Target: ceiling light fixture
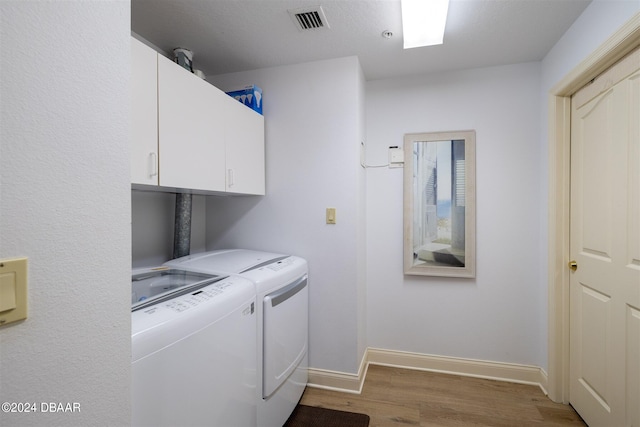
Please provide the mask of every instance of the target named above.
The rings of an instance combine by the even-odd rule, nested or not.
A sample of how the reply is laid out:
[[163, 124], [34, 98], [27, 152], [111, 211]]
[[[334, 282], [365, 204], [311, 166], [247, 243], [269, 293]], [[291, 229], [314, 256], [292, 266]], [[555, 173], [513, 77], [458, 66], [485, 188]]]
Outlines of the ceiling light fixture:
[[404, 49], [426, 46], [442, 44], [447, 16], [449, 0], [401, 0], [404, 45]]

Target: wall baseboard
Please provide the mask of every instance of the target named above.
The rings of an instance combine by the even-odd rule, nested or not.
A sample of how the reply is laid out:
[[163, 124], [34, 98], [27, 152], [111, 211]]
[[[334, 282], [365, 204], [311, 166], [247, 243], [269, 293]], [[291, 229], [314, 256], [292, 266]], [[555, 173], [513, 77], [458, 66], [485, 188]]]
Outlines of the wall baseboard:
[[430, 355], [400, 351], [368, 348], [364, 355], [358, 374], [353, 374], [310, 368], [308, 386], [358, 394], [361, 392], [369, 364], [436, 372], [518, 383], [537, 385], [547, 395], [547, 374], [542, 368], [534, 366], [451, 357]]
[[310, 368], [308, 370], [308, 386], [312, 387], [357, 394], [361, 393], [369, 363], [368, 356], [369, 348], [364, 354], [357, 374], [353, 374], [333, 371]]

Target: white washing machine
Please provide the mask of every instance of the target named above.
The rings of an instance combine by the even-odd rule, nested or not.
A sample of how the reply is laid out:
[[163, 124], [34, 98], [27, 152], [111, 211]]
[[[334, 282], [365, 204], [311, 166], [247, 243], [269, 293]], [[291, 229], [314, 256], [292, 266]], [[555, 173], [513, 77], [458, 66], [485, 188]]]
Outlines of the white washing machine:
[[308, 268], [306, 260], [295, 256], [240, 249], [231, 249], [194, 254], [170, 261], [165, 265], [195, 272], [215, 274], [236, 274], [255, 283], [257, 307], [257, 349], [258, 353], [257, 370], [258, 383], [256, 396], [257, 404], [257, 423], [259, 427], [281, 427], [286, 421], [297, 404], [307, 384], [308, 372]]
[[255, 287], [252, 282], [239, 276], [227, 277], [223, 275], [195, 273], [162, 267], [155, 269], [136, 270], [132, 276], [132, 426], [212, 426], [221, 427], [256, 426], [257, 404], [255, 398], [257, 382], [256, 363], [256, 316]]

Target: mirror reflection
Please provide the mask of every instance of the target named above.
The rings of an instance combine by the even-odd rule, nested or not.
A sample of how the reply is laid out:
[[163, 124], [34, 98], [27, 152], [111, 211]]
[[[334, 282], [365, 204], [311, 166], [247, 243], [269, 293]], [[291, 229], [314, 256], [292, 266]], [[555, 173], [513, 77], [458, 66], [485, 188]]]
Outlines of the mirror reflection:
[[468, 211], [469, 201], [473, 199], [472, 176], [468, 172], [474, 170], [473, 159], [473, 151], [474, 140], [472, 131], [460, 133], [414, 134], [405, 136], [405, 187], [405, 215], [405, 274], [468, 276], [473, 275], [472, 226], [470, 230], [467, 224], [473, 224], [473, 212], [469, 215]]
[[464, 176], [464, 140], [419, 142], [413, 143], [414, 175], [415, 183], [413, 187], [414, 195], [413, 241], [414, 263], [428, 262], [463, 267], [465, 263], [465, 229], [464, 225], [465, 211]]

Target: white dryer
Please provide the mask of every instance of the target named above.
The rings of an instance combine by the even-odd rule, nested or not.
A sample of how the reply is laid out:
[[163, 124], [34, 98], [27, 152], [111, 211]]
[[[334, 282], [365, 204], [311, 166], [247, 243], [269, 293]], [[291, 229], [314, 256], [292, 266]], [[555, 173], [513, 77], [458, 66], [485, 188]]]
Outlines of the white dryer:
[[195, 254], [173, 260], [164, 265], [200, 273], [238, 275], [255, 283], [257, 307], [257, 349], [258, 353], [257, 374], [258, 385], [256, 394], [257, 406], [257, 423], [259, 427], [281, 427], [286, 421], [297, 404], [306, 386], [308, 377], [308, 268], [306, 260], [299, 257], [266, 252], [238, 249], [231, 249]]
[[255, 287], [252, 282], [239, 276], [228, 277], [221, 275], [195, 273], [162, 267], [158, 269], [136, 270], [132, 276], [132, 426], [215, 426], [219, 427], [256, 426], [257, 404], [254, 396], [257, 384], [256, 369], [256, 338]]

